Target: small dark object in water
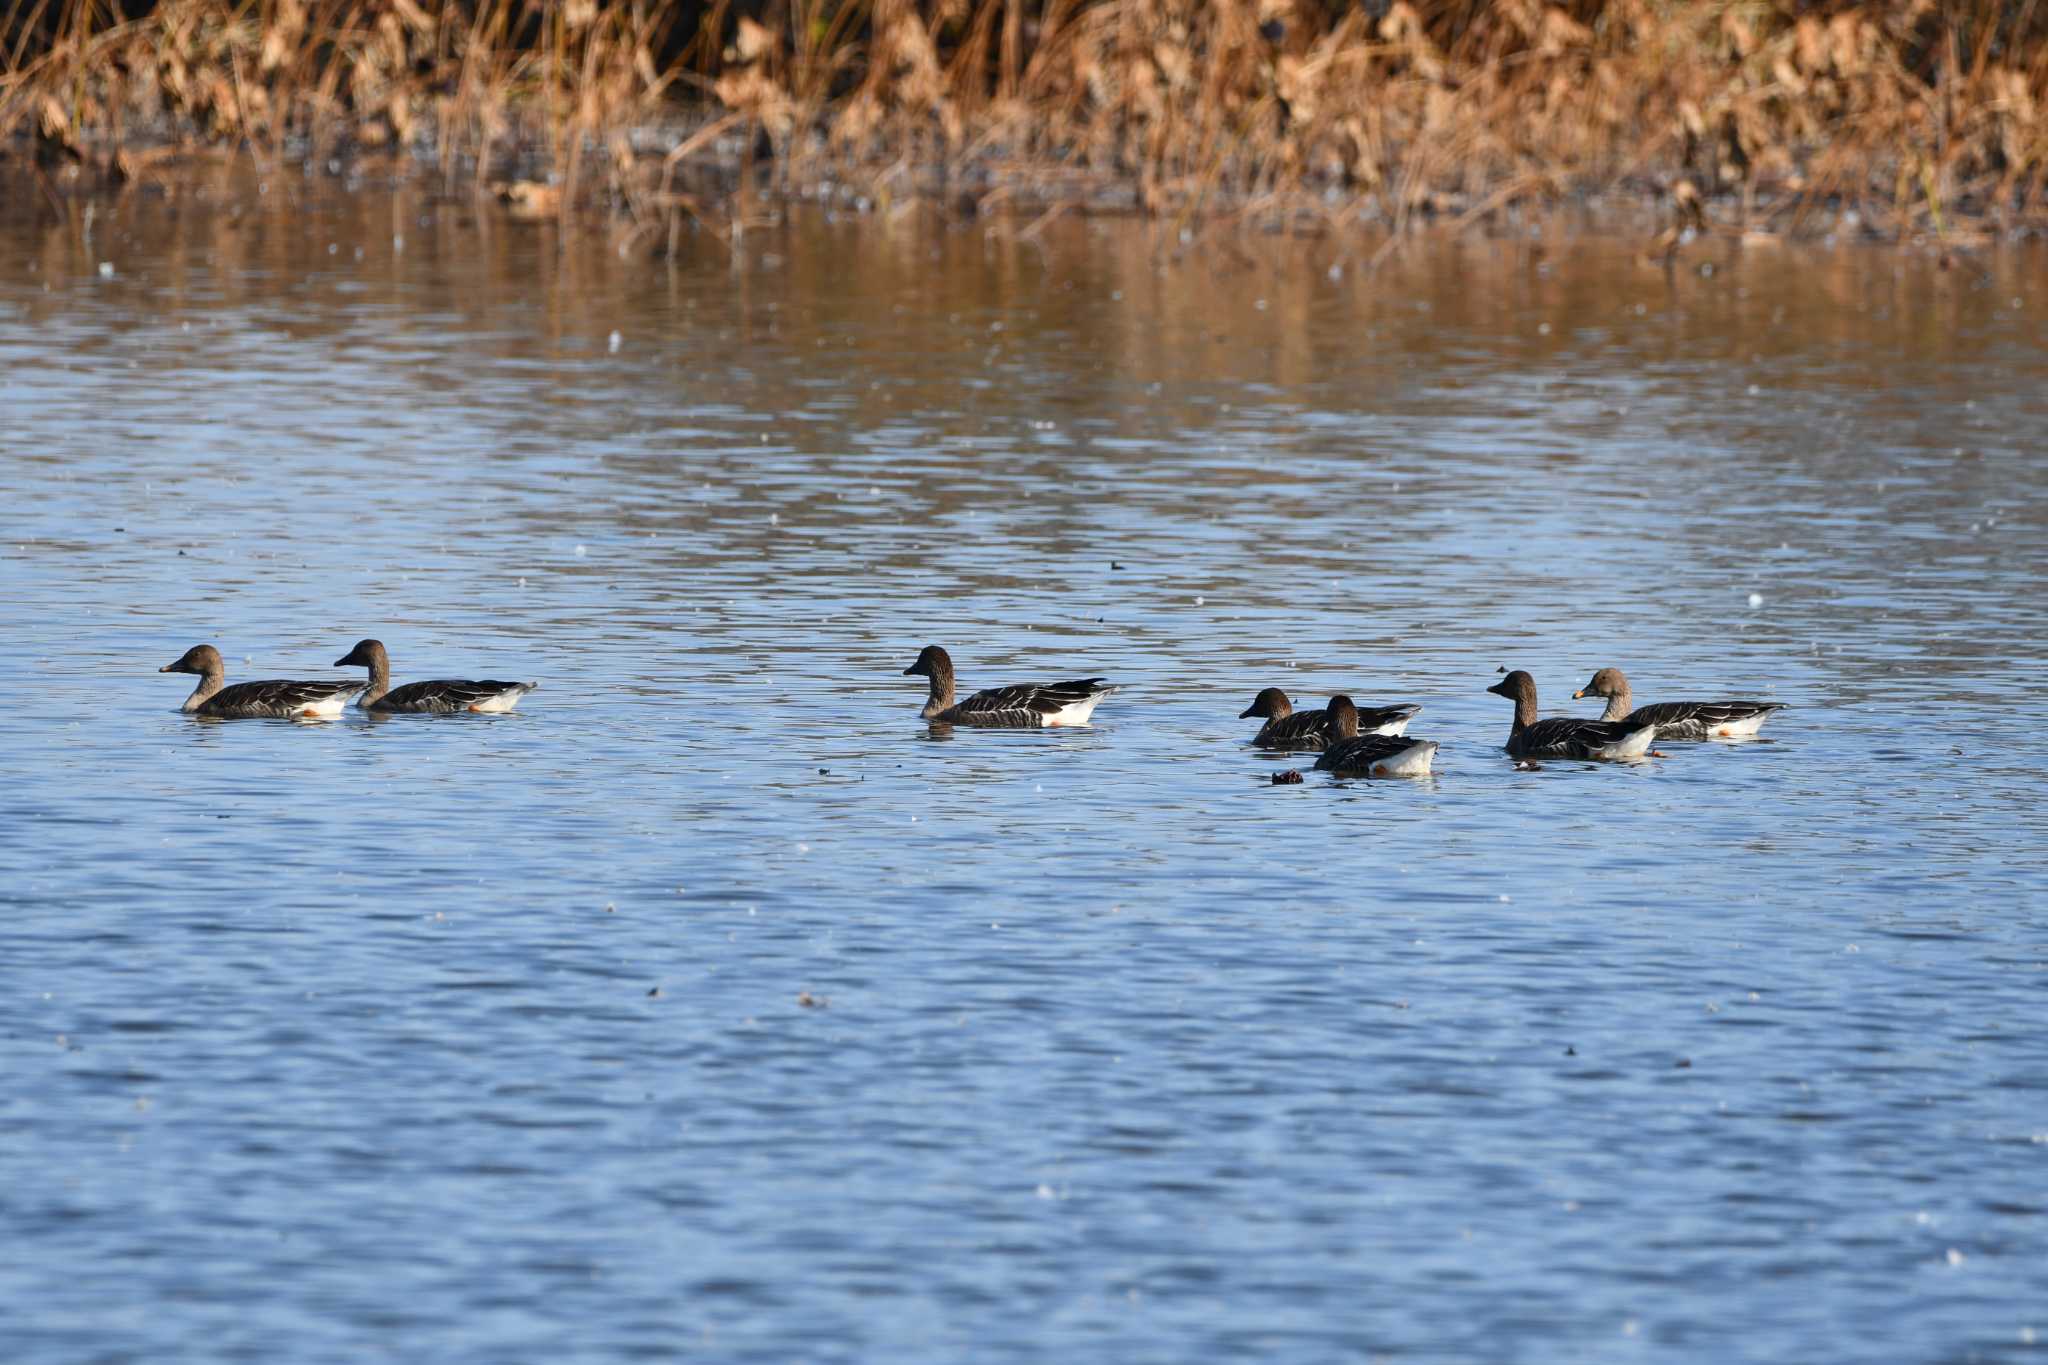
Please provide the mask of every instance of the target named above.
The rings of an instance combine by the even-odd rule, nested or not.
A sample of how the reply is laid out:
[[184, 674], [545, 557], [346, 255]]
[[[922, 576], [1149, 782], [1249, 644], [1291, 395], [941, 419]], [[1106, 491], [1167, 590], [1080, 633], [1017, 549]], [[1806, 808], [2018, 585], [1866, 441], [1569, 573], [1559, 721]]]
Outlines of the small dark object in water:
[[1113, 560], [1110, 566], [1112, 570], [1121, 570], [1123, 566], [1119, 563]]
[[648, 998], [658, 998], [661, 994], [661, 988], [658, 986], [652, 988], [646, 993]]
[[821, 775], [829, 775], [831, 769], [824, 767], [820, 767], [817, 772]]
[[1296, 769], [1273, 773], [1271, 779], [1271, 785], [1284, 785], [1299, 784], [1304, 781], [1302, 773]]
[[1679, 1059], [1675, 1064], [1675, 1069], [1690, 1069], [1692, 1065], [1691, 1059]]
[[1564, 1055], [1571, 1057], [1575, 1057], [1576, 1055], [1575, 1047], [1568, 1045]]
[[815, 996], [807, 991], [801, 991], [796, 999], [800, 1007], [809, 1008], [822, 1008], [828, 1005], [829, 997]]

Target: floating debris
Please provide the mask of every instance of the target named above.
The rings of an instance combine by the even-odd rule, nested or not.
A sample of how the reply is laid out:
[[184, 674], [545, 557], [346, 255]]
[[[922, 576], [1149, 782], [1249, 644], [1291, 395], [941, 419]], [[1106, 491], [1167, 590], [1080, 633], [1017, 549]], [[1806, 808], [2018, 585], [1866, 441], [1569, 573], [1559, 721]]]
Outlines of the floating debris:
[[1304, 781], [1304, 776], [1300, 771], [1291, 769], [1280, 772], [1272, 773], [1270, 781], [1271, 785], [1288, 785], [1299, 784]]

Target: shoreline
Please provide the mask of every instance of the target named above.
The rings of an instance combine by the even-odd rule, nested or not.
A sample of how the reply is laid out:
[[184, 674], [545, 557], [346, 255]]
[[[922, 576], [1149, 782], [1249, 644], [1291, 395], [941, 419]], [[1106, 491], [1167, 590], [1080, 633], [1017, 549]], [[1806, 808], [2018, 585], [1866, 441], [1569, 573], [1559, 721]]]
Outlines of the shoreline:
[[91, 0], [0, 22], [0, 164], [27, 165], [51, 198], [161, 181], [192, 157], [245, 156], [255, 165], [349, 176], [377, 166], [497, 193], [533, 217], [606, 211], [649, 236], [674, 238], [679, 222], [737, 231], [760, 205], [799, 199], [885, 213], [912, 199], [982, 215], [1137, 214], [1201, 236], [1221, 226], [1279, 235], [1405, 235], [1422, 228], [1511, 230], [1528, 215], [1587, 214], [1646, 235], [1651, 252], [1672, 252], [1700, 232], [1968, 247], [2048, 235], [2048, 15], [1972, 0], [1933, 15], [1880, 5], [1798, 16], [1726, 6], [1510, 5], [1474, 8], [1431, 0], [1370, 0], [1353, 8], [1236, 0], [1189, 8], [1162, 0], [853, 4], [835, 10], [830, 31], [788, 31], [773, 5], [625, 7], [588, 1], [536, 12], [499, 0], [361, 9], [288, 0], [254, 15], [223, 0], [196, 0], [104, 24]]
[[[572, 195], [541, 167], [528, 165], [535, 178], [482, 175], [474, 165], [443, 173], [430, 152], [349, 149], [326, 157], [273, 160], [248, 147], [157, 143], [97, 149], [51, 174], [16, 147], [0, 144], [0, 194], [44, 200], [44, 210], [62, 217], [64, 203], [141, 192], [180, 197], [217, 172], [260, 183], [268, 179], [339, 182], [344, 186], [419, 187], [447, 197], [495, 201], [509, 219], [613, 231], [632, 249], [671, 254], [683, 232], [705, 232], [729, 243], [791, 211], [814, 208], [883, 220], [919, 207], [956, 223], [983, 221], [1028, 241], [1062, 218], [1122, 218], [1150, 222], [1167, 231], [1169, 246], [1314, 239], [1378, 261], [1410, 242], [1449, 237], [1631, 240], [1647, 264], [1675, 262], [1711, 248], [1876, 247], [1936, 254], [1945, 267], [1955, 255], [2048, 241], [2048, 222], [1999, 225], [1989, 213], [1957, 212], [1898, 231], [1846, 205], [1808, 203], [1788, 194], [1745, 203], [1740, 195], [1674, 195], [1649, 182], [1532, 199], [1446, 193], [1398, 218], [1374, 203], [1325, 196], [1320, 203], [1277, 205], [1240, 195], [1211, 195], [1196, 212], [1147, 209], [1134, 185], [1067, 167], [990, 163], [961, 170], [943, 165], [815, 169], [799, 177], [782, 164], [757, 161], [731, 142], [706, 145], [695, 159], [676, 165], [665, 193], [637, 200]], [[683, 146], [714, 119], [633, 131], [636, 147]]]

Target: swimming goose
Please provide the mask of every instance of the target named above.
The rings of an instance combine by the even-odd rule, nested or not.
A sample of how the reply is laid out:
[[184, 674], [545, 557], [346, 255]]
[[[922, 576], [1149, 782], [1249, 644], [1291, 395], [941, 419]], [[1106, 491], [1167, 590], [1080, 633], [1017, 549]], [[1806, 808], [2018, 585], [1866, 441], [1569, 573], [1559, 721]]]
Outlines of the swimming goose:
[[1314, 766], [1318, 769], [1348, 775], [1412, 777], [1428, 775], [1438, 742], [1410, 739], [1382, 733], [1360, 733], [1361, 714], [1349, 697], [1340, 694], [1331, 698], [1324, 712], [1331, 739]]
[[[1261, 690], [1239, 719], [1262, 717], [1267, 721], [1251, 742], [1260, 747], [1318, 749], [1326, 747], [1331, 738], [1328, 710], [1296, 712], [1286, 693], [1275, 686]], [[1359, 734], [1397, 736], [1403, 734], [1408, 723], [1422, 708], [1414, 704], [1400, 704], [1392, 706], [1357, 710]]]
[[348, 654], [336, 661], [336, 666], [365, 666], [369, 671], [368, 687], [357, 703], [367, 710], [396, 712], [447, 713], [462, 712], [495, 713], [510, 712], [525, 694], [536, 689], [537, 683], [494, 680], [434, 680], [411, 683], [395, 689], [390, 687], [390, 662], [384, 645], [375, 639], [360, 640]]
[[1643, 757], [1659, 732], [1658, 725], [1562, 717], [1538, 720], [1537, 691], [1531, 675], [1517, 669], [1485, 690], [1514, 700], [1516, 708], [1510, 736], [1504, 748], [1514, 759], [1541, 758], [1624, 760]]
[[339, 715], [348, 699], [364, 689], [364, 683], [346, 680], [261, 680], [224, 687], [224, 662], [218, 650], [210, 645], [197, 645], [185, 652], [178, 660], [159, 669], [159, 673], [188, 673], [200, 675], [201, 681], [180, 709], [186, 712], [212, 718], [331, 718]]
[[1674, 702], [1632, 708], [1630, 685], [1621, 670], [1605, 666], [1596, 671], [1587, 685], [1573, 694], [1575, 699], [1587, 696], [1606, 697], [1607, 705], [1600, 719], [1607, 721], [1631, 720], [1639, 724], [1647, 722], [1657, 724], [1659, 738], [1673, 740], [1703, 740], [1716, 737], [1745, 737], [1755, 735], [1772, 711], [1785, 708], [1785, 703], [1748, 701]]
[[1047, 727], [1085, 725], [1099, 702], [1117, 690], [1099, 677], [1043, 684], [1016, 685], [983, 690], [955, 703], [955, 673], [948, 653], [937, 645], [927, 645], [904, 675], [925, 674], [930, 680], [929, 698], [919, 714], [931, 723], [987, 727]]

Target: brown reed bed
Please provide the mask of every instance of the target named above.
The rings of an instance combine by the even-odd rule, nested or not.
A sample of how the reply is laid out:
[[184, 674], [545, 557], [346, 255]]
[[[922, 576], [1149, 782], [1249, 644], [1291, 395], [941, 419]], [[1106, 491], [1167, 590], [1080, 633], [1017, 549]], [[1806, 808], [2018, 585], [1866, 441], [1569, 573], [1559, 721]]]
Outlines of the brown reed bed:
[[834, 187], [871, 205], [930, 196], [979, 209], [1124, 206], [1187, 227], [1221, 220], [1297, 232], [1491, 222], [1522, 208], [1617, 194], [1660, 206], [1666, 248], [1691, 229], [1812, 231], [1823, 225], [1898, 239], [2037, 230], [2048, 223], [2048, 0], [1744, 0], [1735, 4], [1634, 0], [953, 0], [633, 0], [0, 0], [0, 144], [35, 162], [47, 188], [143, 178], [196, 149], [229, 147], [269, 164], [322, 164], [389, 152], [451, 180], [498, 186], [519, 210], [538, 215], [609, 203], [657, 240], [687, 216], [727, 233], [757, 189], [804, 195]]

